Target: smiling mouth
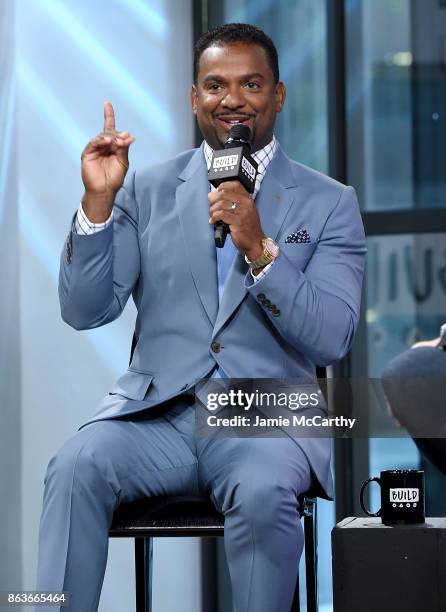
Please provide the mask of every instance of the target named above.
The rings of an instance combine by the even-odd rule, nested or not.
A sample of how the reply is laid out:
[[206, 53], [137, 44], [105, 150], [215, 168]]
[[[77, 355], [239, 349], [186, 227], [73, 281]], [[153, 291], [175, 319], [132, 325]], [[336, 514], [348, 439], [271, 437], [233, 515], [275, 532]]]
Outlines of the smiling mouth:
[[230, 127], [239, 123], [241, 124], [245, 124], [250, 121], [251, 117], [243, 117], [227, 116], [221, 115], [217, 117], [217, 119], [226, 126], [230, 128]]

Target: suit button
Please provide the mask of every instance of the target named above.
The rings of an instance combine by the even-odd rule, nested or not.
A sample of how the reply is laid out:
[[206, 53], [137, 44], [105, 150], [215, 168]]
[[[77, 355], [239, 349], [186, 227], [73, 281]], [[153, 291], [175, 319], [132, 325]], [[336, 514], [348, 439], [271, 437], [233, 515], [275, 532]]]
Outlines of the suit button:
[[214, 353], [219, 353], [221, 348], [221, 346], [219, 342], [215, 341], [211, 343], [211, 348]]
[[271, 310], [272, 315], [276, 317], [280, 315], [280, 310], [275, 307], [273, 307], [275, 308]]
[[264, 299], [262, 302], [262, 303], [265, 307], [270, 308], [272, 305], [271, 301], [267, 299]]
[[261, 293], [260, 292], [257, 296], [257, 297], [260, 302], [264, 302], [262, 301], [265, 300], [266, 297], [265, 294]]

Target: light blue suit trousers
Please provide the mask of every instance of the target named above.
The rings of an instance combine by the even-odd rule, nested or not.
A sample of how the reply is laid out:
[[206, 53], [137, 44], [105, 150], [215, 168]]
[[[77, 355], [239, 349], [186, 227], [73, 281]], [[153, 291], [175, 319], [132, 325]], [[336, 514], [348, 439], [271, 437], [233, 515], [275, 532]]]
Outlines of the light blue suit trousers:
[[[304, 453], [290, 437], [271, 438], [195, 437], [195, 407], [182, 396], [148, 410], [118, 418], [89, 423], [68, 440], [50, 461], [47, 469], [40, 529], [37, 590], [69, 591], [71, 606], [59, 609], [77, 612], [93, 612], [97, 610], [107, 561], [108, 533], [113, 513], [119, 503], [157, 495], [210, 495], [215, 505], [225, 516], [224, 544], [230, 573], [234, 602], [237, 612], [289, 612], [298, 573], [298, 565], [303, 546], [303, 534], [298, 512], [297, 497], [311, 486], [311, 469]], [[38, 607], [38, 611], [55, 612], [55, 607]]]

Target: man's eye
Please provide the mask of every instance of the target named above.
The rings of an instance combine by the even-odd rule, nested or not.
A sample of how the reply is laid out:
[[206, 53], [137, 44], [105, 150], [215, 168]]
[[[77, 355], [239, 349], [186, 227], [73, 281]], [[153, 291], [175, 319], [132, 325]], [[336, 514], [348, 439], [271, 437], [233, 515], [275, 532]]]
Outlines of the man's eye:
[[222, 86], [220, 84], [216, 83], [211, 83], [208, 88], [211, 90], [215, 91], [221, 88]]
[[260, 85], [258, 83], [254, 82], [249, 82], [247, 83], [246, 84], [247, 88], [252, 89], [256, 89], [260, 87]]

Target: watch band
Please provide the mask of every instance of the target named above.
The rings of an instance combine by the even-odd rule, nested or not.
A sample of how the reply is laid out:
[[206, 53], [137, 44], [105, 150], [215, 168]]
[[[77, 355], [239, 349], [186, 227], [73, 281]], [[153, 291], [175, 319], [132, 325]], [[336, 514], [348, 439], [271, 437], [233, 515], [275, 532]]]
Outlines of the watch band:
[[[251, 270], [255, 271], [264, 267], [273, 261], [278, 257], [279, 253], [279, 248], [273, 239], [269, 237], [264, 237], [262, 241], [263, 252], [259, 258], [253, 261], [249, 260], [245, 254], [245, 259], [246, 263], [250, 266]], [[268, 247], [273, 244], [273, 247]], [[272, 250], [276, 251], [275, 254]]]

